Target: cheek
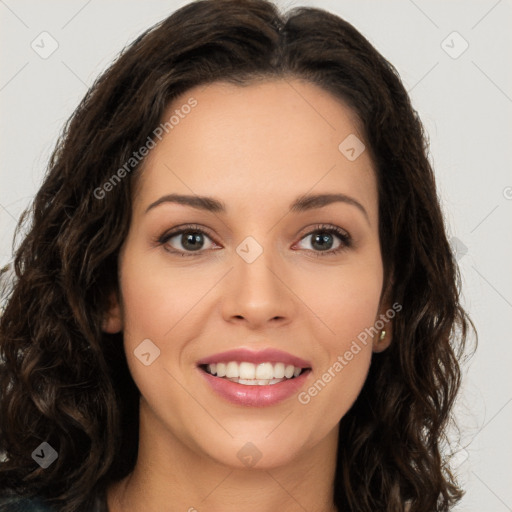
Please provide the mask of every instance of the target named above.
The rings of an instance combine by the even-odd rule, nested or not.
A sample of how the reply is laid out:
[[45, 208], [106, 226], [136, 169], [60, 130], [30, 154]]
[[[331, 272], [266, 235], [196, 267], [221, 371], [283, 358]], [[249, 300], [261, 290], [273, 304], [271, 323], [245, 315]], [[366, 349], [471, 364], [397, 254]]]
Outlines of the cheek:
[[188, 319], [183, 324], [189, 323], [195, 312], [194, 307], [215, 281], [216, 276], [204, 276], [200, 279], [190, 279], [191, 271], [162, 265], [161, 258], [148, 257], [134, 251], [130, 256], [125, 258], [121, 271], [121, 283], [123, 299], [125, 329], [130, 338], [152, 338], [162, 340], [172, 337], [178, 341], [175, 332], [182, 327], [181, 319]]
[[142, 250], [133, 249], [123, 257], [120, 275], [121, 289], [123, 300], [124, 346], [130, 372], [149, 409], [159, 417], [158, 411], [187, 410], [187, 395], [177, 381], [182, 381], [177, 371], [176, 364], [179, 358], [188, 335], [183, 330], [194, 313], [190, 311], [193, 304], [198, 301], [197, 294], [184, 284], [183, 272], [170, 271], [154, 264], [153, 259], [147, 257]]
[[[143, 249], [127, 246], [120, 268], [121, 291], [123, 299], [124, 345], [130, 371], [139, 389], [148, 402], [157, 403], [163, 399], [163, 391], [179, 401], [184, 392], [172, 377], [179, 378], [183, 353], [189, 340], [195, 337], [203, 324], [201, 320], [201, 301], [210, 288], [219, 280], [219, 276], [208, 272], [200, 272], [177, 267], [171, 267], [162, 262], [164, 258], [157, 254], [151, 258]], [[147, 367], [137, 356], [150, 352], [149, 361], [153, 361], [153, 352], [159, 356]], [[143, 351], [139, 348], [144, 343], [147, 348]], [[143, 340], [151, 340], [150, 344]]]
[[345, 350], [346, 346], [362, 332], [374, 325], [378, 313], [382, 283], [382, 267], [376, 263], [366, 265], [362, 264], [351, 265], [335, 270], [331, 268], [329, 272], [322, 275], [316, 275], [313, 280], [308, 279], [303, 288], [302, 295], [315, 316], [323, 322], [326, 335], [324, 339], [329, 346], [331, 350]]
[[298, 398], [300, 403], [310, 410], [313, 417], [322, 418], [322, 425], [319, 425], [319, 432], [338, 422], [350, 408], [359, 394], [368, 374], [372, 353], [372, 337], [376, 332], [373, 328], [377, 319], [382, 283], [382, 268], [377, 257], [370, 263], [356, 264], [341, 268], [336, 271], [331, 270], [327, 277], [315, 280], [317, 287], [310, 289], [306, 302], [322, 321], [326, 335], [318, 338], [326, 357], [315, 371], [308, 386]]

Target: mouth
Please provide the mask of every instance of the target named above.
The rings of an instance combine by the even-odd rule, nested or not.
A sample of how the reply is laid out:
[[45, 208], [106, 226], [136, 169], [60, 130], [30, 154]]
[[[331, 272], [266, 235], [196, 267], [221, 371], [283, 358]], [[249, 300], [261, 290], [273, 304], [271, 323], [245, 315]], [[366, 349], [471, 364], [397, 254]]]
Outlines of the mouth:
[[224, 399], [237, 405], [263, 407], [276, 404], [290, 397], [304, 386], [313, 369], [309, 362], [281, 351], [268, 349], [256, 352], [245, 349], [237, 349], [214, 355], [197, 362], [197, 366], [207, 383], [214, 392]]
[[305, 372], [312, 370], [309, 368], [304, 368], [286, 364], [282, 362], [273, 363], [267, 362], [256, 364], [249, 362], [228, 361], [216, 363], [200, 365], [199, 367], [205, 372], [215, 377], [228, 380], [242, 385], [251, 386], [263, 386], [279, 384], [279, 383], [295, 379]]

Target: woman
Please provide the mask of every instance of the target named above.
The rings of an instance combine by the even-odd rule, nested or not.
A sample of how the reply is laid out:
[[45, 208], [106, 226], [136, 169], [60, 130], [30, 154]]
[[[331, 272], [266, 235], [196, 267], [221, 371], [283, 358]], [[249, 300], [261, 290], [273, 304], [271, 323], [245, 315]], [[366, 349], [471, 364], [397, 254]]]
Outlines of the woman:
[[34, 204], [32, 228], [15, 255], [16, 280], [1, 319], [0, 476], [6, 511], [39, 506], [64, 512], [163, 510], [253, 511], [449, 511], [462, 495], [441, 449], [460, 379], [459, 360], [471, 322], [459, 302], [459, 275], [446, 236], [422, 127], [395, 69], [348, 22], [319, 9], [299, 8], [282, 15], [272, 3], [261, 0], [204, 0], [188, 4], [138, 38], [94, 84], [66, 126]]

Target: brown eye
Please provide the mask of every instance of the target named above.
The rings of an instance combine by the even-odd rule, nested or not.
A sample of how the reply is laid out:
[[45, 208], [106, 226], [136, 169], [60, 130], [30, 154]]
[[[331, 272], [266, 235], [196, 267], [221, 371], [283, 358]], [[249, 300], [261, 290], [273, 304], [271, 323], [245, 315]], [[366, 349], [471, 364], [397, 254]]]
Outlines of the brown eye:
[[180, 254], [186, 256], [203, 253], [202, 249], [210, 249], [211, 247], [206, 246], [209, 239], [211, 244], [213, 244], [213, 242], [208, 234], [202, 229], [188, 226], [190, 227], [183, 227], [164, 234], [158, 240], [159, 244], [164, 245], [169, 252]]

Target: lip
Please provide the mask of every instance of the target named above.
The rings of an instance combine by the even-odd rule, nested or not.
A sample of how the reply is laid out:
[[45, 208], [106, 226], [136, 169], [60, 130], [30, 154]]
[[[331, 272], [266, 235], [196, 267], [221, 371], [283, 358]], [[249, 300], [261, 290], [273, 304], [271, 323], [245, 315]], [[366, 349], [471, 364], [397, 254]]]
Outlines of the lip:
[[[267, 348], [262, 350], [256, 351], [245, 348], [239, 348], [211, 355], [202, 359], [197, 362], [198, 366], [215, 363], [235, 361], [240, 362], [249, 362], [255, 364], [266, 363], [264, 362], [276, 363], [281, 362], [287, 365], [291, 365], [302, 368], [311, 368], [311, 363], [305, 360], [280, 350]], [[277, 385], [272, 385], [272, 387]]]
[[[237, 405], [256, 407], [264, 407], [277, 404], [297, 393], [311, 373], [311, 363], [301, 358], [280, 350], [269, 348], [257, 351], [246, 348], [240, 348], [214, 354], [197, 361], [198, 370], [213, 391], [226, 400]], [[209, 364], [232, 361], [247, 362], [258, 364], [267, 362], [274, 363], [282, 363], [305, 369], [298, 377], [285, 380], [279, 383], [270, 385], [258, 385], [250, 386], [236, 383], [224, 378], [214, 376], [205, 371], [202, 367]]]
[[[298, 377], [286, 380], [276, 384], [270, 385], [256, 385], [252, 386], [240, 384], [221, 378], [211, 375], [201, 368], [198, 368], [198, 370], [211, 388], [216, 393], [226, 400], [234, 404], [238, 405], [254, 407], [263, 407], [275, 405], [285, 400], [298, 392], [305, 383], [311, 373], [311, 369], [304, 371]], [[265, 361], [270, 362], [267, 358]]]

